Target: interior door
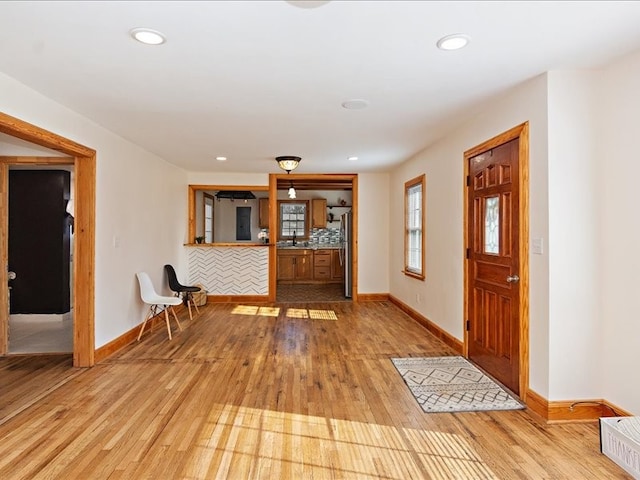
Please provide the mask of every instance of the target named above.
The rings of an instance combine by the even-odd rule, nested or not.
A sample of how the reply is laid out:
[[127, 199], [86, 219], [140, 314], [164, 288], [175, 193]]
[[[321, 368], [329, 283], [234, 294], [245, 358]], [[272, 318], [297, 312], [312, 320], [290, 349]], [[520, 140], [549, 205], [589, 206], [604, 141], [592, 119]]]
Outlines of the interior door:
[[516, 138], [489, 150], [469, 158], [467, 251], [468, 261], [467, 289], [468, 321], [468, 358], [478, 365], [515, 393], [519, 395], [520, 309], [520, 277], [519, 200], [519, 139]]
[[70, 172], [63, 170], [10, 170], [9, 175], [9, 202], [8, 269], [15, 273], [15, 279], [11, 280], [10, 307], [10, 314], [62, 314], [70, 311], [70, 246], [71, 230], [70, 217], [66, 211], [67, 203], [70, 198]]

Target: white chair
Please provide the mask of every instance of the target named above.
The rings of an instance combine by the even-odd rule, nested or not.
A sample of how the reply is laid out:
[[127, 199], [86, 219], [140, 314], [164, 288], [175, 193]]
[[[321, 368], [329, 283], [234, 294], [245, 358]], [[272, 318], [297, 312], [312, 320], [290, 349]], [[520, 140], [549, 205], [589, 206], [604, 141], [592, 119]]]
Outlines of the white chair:
[[144, 303], [150, 305], [149, 310], [140, 330], [137, 341], [139, 341], [146, 325], [147, 321], [155, 316], [163, 309], [165, 317], [169, 340], [172, 339], [169, 317], [167, 310], [170, 309], [181, 332], [182, 328], [173, 307], [182, 303], [181, 298], [173, 296], [162, 296], [157, 294], [150, 278], [146, 272], [139, 272], [136, 274], [139, 282], [141, 297]]

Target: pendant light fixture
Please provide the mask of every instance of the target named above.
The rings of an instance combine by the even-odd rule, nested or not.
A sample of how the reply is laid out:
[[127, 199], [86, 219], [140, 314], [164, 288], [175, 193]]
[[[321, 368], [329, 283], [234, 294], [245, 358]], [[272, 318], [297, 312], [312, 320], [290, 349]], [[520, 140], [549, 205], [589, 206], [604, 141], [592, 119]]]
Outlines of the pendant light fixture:
[[[275, 158], [280, 168], [290, 174], [292, 170], [298, 167], [302, 157], [294, 156], [279, 156]], [[288, 195], [289, 199], [296, 199], [296, 192], [293, 185], [292, 180], [290, 183], [290, 187], [288, 190]]]

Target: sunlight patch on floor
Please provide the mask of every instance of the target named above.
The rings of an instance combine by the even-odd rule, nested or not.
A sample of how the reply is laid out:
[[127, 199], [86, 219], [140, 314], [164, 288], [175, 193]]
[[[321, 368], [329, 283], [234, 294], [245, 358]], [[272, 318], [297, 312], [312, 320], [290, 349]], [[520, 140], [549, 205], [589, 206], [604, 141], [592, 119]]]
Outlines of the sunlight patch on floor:
[[308, 311], [305, 309], [301, 309], [289, 308], [286, 312], [286, 316], [289, 318], [307, 319], [309, 316]]
[[404, 478], [473, 479], [497, 480], [498, 478], [463, 437], [450, 433], [397, 427], [361, 422], [250, 408], [226, 404], [212, 408], [208, 415], [210, 428], [201, 430], [190, 460], [186, 465], [185, 478], [202, 478], [203, 473], [221, 478], [245, 478], [251, 472], [265, 478], [317, 478], [400, 479]]
[[337, 317], [334, 311], [330, 310], [309, 310], [309, 316], [311, 319], [328, 320], [337, 320]]
[[231, 313], [241, 315], [264, 316], [276, 317], [279, 315], [280, 309], [279, 307], [262, 307], [256, 306], [238, 305], [233, 309]]
[[[285, 316], [289, 318], [298, 319], [327, 320], [338, 320], [335, 311], [331, 310], [306, 309], [302, 308], [288, 308], [286, 311]], [[239, 305], [234, 307], [231, 313], [238, 315], [263, 316], [276, 317], [280, 314], [280, 307], [265, 307], [245, 305]]]
[[332, 310], [303, 309], [298, 309], [288, 308], [285, 315], [289, 318], [307, 319], [318, 320], [337, 320], [337, 314]]

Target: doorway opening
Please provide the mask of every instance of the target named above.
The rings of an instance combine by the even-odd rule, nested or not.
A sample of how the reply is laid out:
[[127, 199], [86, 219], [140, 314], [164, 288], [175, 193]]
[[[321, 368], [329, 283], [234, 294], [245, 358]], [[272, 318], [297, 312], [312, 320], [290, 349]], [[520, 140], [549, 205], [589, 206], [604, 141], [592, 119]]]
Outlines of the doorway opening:
[[269, 203], [269, 236], [271, 240], [269, 275], [269, 300], [278, 302], [333, 301], [357, 301], [357, 266], [358, 244], [357, 239], [358, 187], [357, 174], [289, 174], [270, 174]]
[[[75, 205], [74, 210], [73, 275], [73, 364], [76, 368], [93, 366], [95, 362], [95, 331], [94, 327], [95, 291], [95, 209], [96, 175], [96, 151], [44, 129], [11, 116], [0, 112], [0, 133], [10, 138], [48, 149], [65, 156], [0, 156], [0, 226], [0, 256], [6, 266], [8, 261], [8, 187], [9, 165], [16, 164], [48, 165], [73, 164], [75, 177], [74, 188]], [[8, 354], [9, 302], [8, 271], [3, 267], [0, 271], [0, 355]]]

